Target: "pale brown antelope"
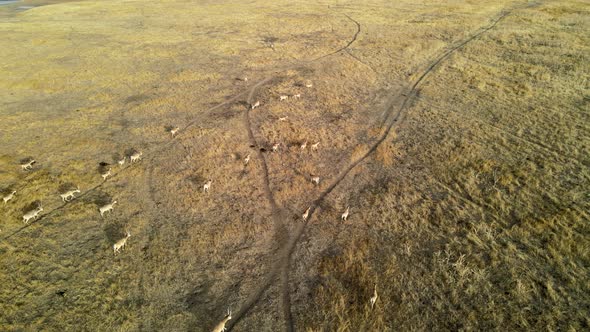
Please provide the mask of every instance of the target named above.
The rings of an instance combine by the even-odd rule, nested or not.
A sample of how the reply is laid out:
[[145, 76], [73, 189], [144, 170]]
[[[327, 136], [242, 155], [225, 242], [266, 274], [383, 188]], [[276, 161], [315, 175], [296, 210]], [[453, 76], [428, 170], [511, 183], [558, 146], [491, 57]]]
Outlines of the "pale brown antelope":
[[346, 210], [344, 212], [341, 217], [342, 222], [343, 221], [346, 221], [349, 215], [349, 206], [347, 206]]
[[256, 101], [255, 103], [251, 105], [251, 110], [253, 110], [258, 107], [259, 107], [261, 103], [259, 102], [261, 101]]
[[370, 299], [370, 303], [371, 309], [373, 309], [378, 297], [377, 290], [377, 284], [374, 285], [374, 290], [373, 295]]
[[222, 332], [226, 331], [226, 327], [225, 326], [228, 321], [231, 320], [232, 316], [231, 315], [231, 311], [228, 307], [228, 311], [226, 316], [213, 328], [212, 332]]
[[272, 151], [275, 152], [277, 152], [279, 148], [280, 144], [281, 143], [275, 143], [272, 147]]
[[106, 172], [101, 174], [101, 175], [103, 179], [103, 181], [107, 179], [108, 177], [112, 176], [111, 169], [110, 167]]
[[121, 166], [125, 164], [126, 159], [125, 155], [123, 158], [117, 161], [117, 163]]
[[311, 145], [311, 150], [313, 151], [317, 151], [319, 146], [320, 142], [318, 142]]
[[297, 99], [301, 97], [301, 94], [297, 94], [293, 95], [293, 97]]
[[303, 220], [306, 221], [308, 220], [306, 219], [308, 219], [311, 207], [308, 207], [308, 208], [304, 213], [302, 216]]
[[310, 82], [308, 82], [304, 85], [308, 88], [314, 87], [312, 86], [314, 85]]
[[305, 150], [307, 146], [308, 142], [306, 141], [300, 145], [300, 149], [303, 150]]
[[102, 218], [106, 212], [110, 212], [113, 210], [114, 206], [117, 202], [116, 200], [111, 203], [105, 205], [99, 208], [99, 211]]
[[282, 101], [289, 99], [288, 98], [288, 96], [286, 95], [282, 95], [279, 97], [281, 102]]
[[41, 211], [43, 211], [43, 209], [40, 205], [39, 207], [28, 212], [23, 215], [23, 221], [26, 225], [31, 219], [35, 220], [38, 216]]
[[133, 163], [138, 161], [141, 160], [142, 152], [136, 152], [130, 156], [130, 162]]
[[278, 121], [282, 122], [287, 121], [288, 117], [289, 116], [283, 116], [285, 117], [280, 117], [279, 116]]
[[81, 192], [78, 186], [77, 189], [71, 190], [66, 192], [62, 194], [60, 194], [61, 197], [63, 202], [67, 202], [74, 198], [75, 197], [74, 195], [75, 193], [79, 193]]
[[311, 178], [311, 182], [315, 184], [315, 185], [319, 185], [320, 181], [320, 177], [318, 176], [313, 177]]
[[210, 179], [204, 184], [203, 189], [203, 191], [206, 193], [208, 193], [210, 189], [212, 182], [212, 180]]
[[21, 164], [21, 166], [22, 170], [26, 171], [32, 169], [33, 164], [34, 164], [37, 162], [33, 159], [25, 163]]
[[16, 191], [12, 191], [11, 193], [3, 197], [4, 204], [5, 204], [12, 199], [13, 199], [13, 198], [16, 193]]
[[115, 243], [113, 245], [114, 254], [116, 255], [118, 253], [124, 248], [129, 237], [131, 236], [129, 231], [126, 231], [126, 236]]
[[250, 154], [249, 154], [245, 157], [244, 162], [244, 164], [247, 165], [248, 165], [248, 164], [250, 160]]
[[171, 136], [173, 139], [176, 134], [180, 129], [179, 127], [175, 127], [171, 129], [170, 130]]

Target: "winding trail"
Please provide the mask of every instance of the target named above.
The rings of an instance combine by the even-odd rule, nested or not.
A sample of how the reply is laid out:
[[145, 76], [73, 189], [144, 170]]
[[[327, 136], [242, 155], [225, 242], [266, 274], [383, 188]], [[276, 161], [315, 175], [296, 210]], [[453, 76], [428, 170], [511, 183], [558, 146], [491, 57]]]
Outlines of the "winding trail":
[[[243, 113], [244, 117], [243, 121], [248, 133], [249, 140], [250, 146], [254, 148], [257, 156], [260, 161], [260, 165], [262, 169], [262, 174], [264, 186], [265, 195], [270, 204], [273, 214], [278, 213], [278, 207], [276, 202], [274, 198], [274, 194], [270, 188], [270, 184], [268, 166], [266, 160], [260, 147], [255, 137], [253, 132], [251, 123], [250, 114], [251, 109], [247, 107]], [[256, 84], [251, 90], [246, 100], [248, 105], [252, 104], [253, 97], [255, 92], [257, 88], [270, 81], [273, 78], [267, 78]]]
[[347, 14], [342, 14], [345, 16], [350, 20], [356, 25], [357, 29], [352, 38], [346, 45], [334, 51], [324, 55], [322, 55], [311, 60], [308, 61], [310, 62], [316, 61], [330, 56], [331, 56], [348, 49], [357, 39], [361, 31], [361, 26], [359, 22], [355, 20]]

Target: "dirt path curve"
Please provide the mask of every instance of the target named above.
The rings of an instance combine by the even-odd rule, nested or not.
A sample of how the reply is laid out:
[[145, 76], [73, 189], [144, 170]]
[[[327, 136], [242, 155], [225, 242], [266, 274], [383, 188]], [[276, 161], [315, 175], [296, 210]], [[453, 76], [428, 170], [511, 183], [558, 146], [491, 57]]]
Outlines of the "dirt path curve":
[[[261, 171], [263, 179], [264, 189], [266, 197], [270, 204], [273, 214], [278, 213], [278, 207], [276, 202], [274, 198], [274, 194], [270, 188], [270, 184], [268, 166], [266, 160], [260, 147], [255, 137], [253, 132], [250, 118], [250, 114], [251, 108], [247, 107], [245, 111], [243, 112], [244, 116], [243, 121], [248, 133], [249, 141], [250, 146], [255, 149], [258, 160], [260, 160]], [[253, 96], [257, 88], [270, 81], [273, 78], [267, 78], [252, 87], [246, 101], [248, 105], [252, 105]]]
[[[284, 242], [289, 239], [284, 237], [288, 234], [288, 232], [283, 221], [281, 212], [282, 208], [278, 206], [273, 193], [270, 187], [269, 171], [265, 156], [255, 137], [250, 118], [251, 109], [247, 107], [244, 111], [244, 117], [243, 121], [248, 134], [250, 146], [256, 149], [256, 154], [261, 170], [260, 172], [262, 176], [265, 195], [270, 206], [271, 206], [273, 223], [275, 227], [274, 237], [279, 244]], [[293, 331], [293, 326], [290, 308], [290, 301], [289, 290], [282, 287], [281, 306], [286, 324], [287, 331]], [[280, 266], [281, 274], [281, 281], [286, 277], [288, 281], [288, 270], [289, 261], [284, 259], [284, 255], [277, 255], [275, 265]], [[252, 105], [254, 96], [258, 88], [264, 84], [271, 81], [273, 78], [268, 78], [253, 86], [246, 101], [248, 105]], [[271, 272], [261, 288], [265, 290], [274, 280], [276, 273], [280, 270], [275, 268]], [[255, 292], [255, 296], [251, 300], [252, 305], [256, 303], [264, 291], [259, 292]], [[251, 306], [247, 306], [247, 310], [244, 306], [236, 315], [237, 317], [241, 317]], [[281, 286], [285, 283], [281, 282]], [[239, 318], [235, 318], [236, 322]]]
[[361, 26], [359, 22], [355, 20], [347, 14], [342, 14], [345, 16], [350, 20], [356, 25], [357, 29], [352, 38], [346, 45], [334, 51], [324, 55], [322, 55], [313, 59], [308, 62], [311, 62], [316, 61], [330, 56], [346, 50], [356, 41], [361, 31]]

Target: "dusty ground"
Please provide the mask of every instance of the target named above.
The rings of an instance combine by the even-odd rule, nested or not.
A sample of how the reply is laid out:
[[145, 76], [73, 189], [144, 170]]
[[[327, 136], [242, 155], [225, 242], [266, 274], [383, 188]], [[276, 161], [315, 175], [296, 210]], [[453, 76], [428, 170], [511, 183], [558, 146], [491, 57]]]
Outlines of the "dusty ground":
[[[590, 5], [583, 1], [407, 1], [276, 1], [58, 2], [28, 2], [40, 6], [22, 11], [15, 5], [0, 6], [0, 196], [16, 190], [15, 198], [0, 206], [0, 331], [208, 331], [232, 308], [232, 331], [568, 330], [579, 331], [590, 329], [590, 136], [589, 105]], [[122, 254], [114, 256], [111, 246], [128, 231], [132, 233]], [[119, 165], [115, 161], [136, 151], [144, 152], [140, 163]], [[25, 226], [21, 215], [41, 204], [41, 217]], [[73, 201], [64, 204], [58, 194], [79, 186], [81, 191]], [[98, 207], [117, 199], [113, 212], [101, 218]], [[38, 161], [30, 172], [22, 171], [19, 163], [29, 157]], [[374, 310], [368, 305], [375, 282], [379, 296]], [[100, 174], [110, 166], [114, 175], [103, 182]], [[339, 220], [346, 206], [352, 207], [348, 221]], [[211, 192], [202, 193], [202, 185], [211, 178]], [[174, 139], [166, 129], [181, 127]], [[281, 143], [278, 153], [269, 152], [273, 143]], [[320, 185], [311, 184], [311, 176], [320, 176]], [[311, 207], [307, 222], [300, 216]], [[247, 111], [256, 100], [262, 106]], [[309, 148], [320, 141], [318, 152]]]

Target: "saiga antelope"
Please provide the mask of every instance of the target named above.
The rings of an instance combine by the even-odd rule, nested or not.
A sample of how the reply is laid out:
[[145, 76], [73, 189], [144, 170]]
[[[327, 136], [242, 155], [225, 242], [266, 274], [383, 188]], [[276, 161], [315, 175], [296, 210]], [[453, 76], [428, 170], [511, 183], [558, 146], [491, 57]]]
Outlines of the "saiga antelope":
[[126, 236], [123, 238], [119, 240], [114, 244], [113, 245], [114, 254], [116, 255], [118, 253], [124, 248], [129, 237], [131, 236], [129, 231], [126, 231]]
[[346, 221], [348, 217], [349, 213], [349, 207], [348, 205], [345, 211], [342, 215], [341, 217], [342, 221]]
[[231, 315], [231, 311], [228, 307], [228, 311], [227, 314], [223, 319], [223, 320], [216, 325], [213, 329], [213, 332], [221, 332], [226, 331], [226, 327], [225, 326], [228, 321], [231, 320], [232, 316]]

